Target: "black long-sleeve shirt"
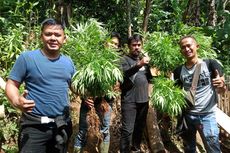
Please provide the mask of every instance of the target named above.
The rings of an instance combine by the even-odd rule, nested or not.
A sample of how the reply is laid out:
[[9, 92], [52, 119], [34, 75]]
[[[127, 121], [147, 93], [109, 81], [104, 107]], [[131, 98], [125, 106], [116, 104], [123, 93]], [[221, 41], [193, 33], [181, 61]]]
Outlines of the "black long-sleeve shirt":
[[150, 71], [149, 66], [147, 65], [141, 67], [137, 65], [137, 63], [139, 60], [139, 58], [134, 58], [128, 55], [124, 55], [121, 59], [121, 67], [124, 74], [124, 81], [121, 86], [122, 93], [121, 96], [123, 102], [132, 102], [141, 103], [148, 102], [149, 98], [148, 91], [148, 86], [150, 81], [152, 77]]

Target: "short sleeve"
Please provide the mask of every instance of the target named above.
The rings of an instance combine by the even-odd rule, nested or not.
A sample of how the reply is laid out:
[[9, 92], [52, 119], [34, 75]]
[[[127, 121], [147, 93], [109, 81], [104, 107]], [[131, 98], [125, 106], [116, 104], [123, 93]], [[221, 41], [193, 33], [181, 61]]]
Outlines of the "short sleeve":
[[23, 82], [26, 75], [26, 63], [25, 58], [23, 54], [21, 54], [17, 59], [12, 69], [8, 78], [9, 79], [22, 83]]
[[180, 75], [182, 67], [183, 66], [181, 66], [177, 67], [173, 72], [173, 75], [176, 86], [177, 85], [181, 87], [182, 87], [182, 83], [180, 79]]
[[215, 76], [215, 70], [218, 70], [220, 76], [222, 77], [223, 75], [223, 69], [221, 65], [218, 61], [213, 59], [209, 59], [209, 68], [212, 74], [212, 78], [216, 77]]

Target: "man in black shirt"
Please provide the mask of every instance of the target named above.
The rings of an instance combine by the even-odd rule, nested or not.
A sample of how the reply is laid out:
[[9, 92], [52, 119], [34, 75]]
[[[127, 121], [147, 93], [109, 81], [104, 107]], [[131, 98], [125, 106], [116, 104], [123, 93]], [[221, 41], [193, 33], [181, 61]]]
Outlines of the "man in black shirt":
[[[121, 100], [122, 122], [121, 134], [120, 145], [120, 153], [129, 153], [131, 149], [131, 151], [140, 152], [140, 145], [142, 136], [146, 123], [146, 119], [149, 105], [148, 102], [149, 101], [148, 88], [151, 77], [151, 74], [148, 65], [150, 58], [146, 56], [142, 57], [143, 53], [142, 52], [142, 46], [143, 44], [141, 35], [136, 34], [131, 37], [128, 40], [129, 54], [122, 57], [121, 62], [121, 67], [124, 74], [124, 81], [121, 85]], [[132, 145], [130, 149], [130, 144]]]

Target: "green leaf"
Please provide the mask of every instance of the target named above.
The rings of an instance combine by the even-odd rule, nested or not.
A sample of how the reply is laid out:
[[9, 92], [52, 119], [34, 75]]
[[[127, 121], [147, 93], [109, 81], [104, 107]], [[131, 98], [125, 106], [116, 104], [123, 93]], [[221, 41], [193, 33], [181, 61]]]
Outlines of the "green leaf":
[[162, 112], [167, 114], [172, 117], [181, 114], [183, 109], [186, 107], [186, 103], [184, 99], [184, 95], [182, 90], [178, 87], [174, 85], [174, 81], [171, 80], [161, 76], [159, 77], [154, 79], [153, 83], [154, 85], [153, 89], [154, 89], [151, 96], [150, 101], [155, 107], [157, 109]]

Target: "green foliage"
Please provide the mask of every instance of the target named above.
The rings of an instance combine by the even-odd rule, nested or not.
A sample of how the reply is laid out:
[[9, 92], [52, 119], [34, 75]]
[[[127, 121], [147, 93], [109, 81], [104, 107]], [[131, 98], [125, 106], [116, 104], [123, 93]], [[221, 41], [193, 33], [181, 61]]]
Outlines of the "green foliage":
[[212, 48], [212, 38], [204, 35], [205, 34], [200, 31], [195, 31], [191, 30], [192, 28], [188, 31], [189, 27], [184, 27], [186, 28], [181, 29], [181, 33], [177, 34], [171, 35], [165, 32], [154, 32], [150, 34], [146, 34], [145, 39], [144, 49], [148, 54], [151, 58], [150, 63], [151, 66], [158, 68], [161, 72], [166, 74], [173, 70], [176, 66], [181, 64], [185, 61], [184, 60], [180, 52], [180, 49], [178, 43], [181, 36], [186, 35], [190, 35], [190, 33], [192, 33], [191, 35], [195, 37], [197, 41], [200, 46], [198, 53], [200, 58], [217, 58], [217, 54], [216, 53]]
[[162, 112], [167, 114], [172, 117], [176, 116], [182, 113], [182, 110], [186, 107], [186, 103], [184, 99], [184, 95], [182, 89], [174, 85], [174, 81], [171, 80], [164, 77], [157, 77], [159, 78], [155, 78], [153, 83], [154, 85], [154, 89], [151, 96], [151, 102], [155, 107], [157, 109]]
[[180, 53], [178, 44], [177, 43], [175, 40], [174, 36], [170, 35], [166, 33], [160, 32], [155, 32], [150, 34], [145, 38], [145, 39], [144, 49], [148, 54], [151, 58], [150, 63], [150, 65], [157, 68], [164, 73], [167, 73], [171, 71], [175, 68], [175, 66], [181, 63], [182, 63], [183, 59]]
[[2, 148], [5, 152], [10, 153], [14, 153], [18, 152], [16, 142], [17, 144], [19, 128], [18, 123], [20, 113], [11, 106], [6, 97], [4, 91], [0, 89], [0, 105], [4, 105], [5, 107], [5, 115], [4, 119], [0, 119], [0, 145], [2, 145]]
[[[14, 116], [10, 115], [12, 116], [7, 116], [2, 120], [0, 120], [0, 137], [2, 148], [5, 152], [13, 153], [18, 152], [17, 146], [13, 144], [16, 144], [18, 139], [17, 140], [18, 136], [19, 128], [17, 122], [18, 124], [18, 116]], [[9, 145], [10, 144], [12, 145]]]
[[127, 32], [126, 12], [127, 8], [125, 2], [126, 1], [117, 0], [113, 0], [105, 1], [97, 0], [91, 1], [80, 0], [73, 2], [73, 14], [72, 18], [74, 19], [73, 22], [77, 22], [77, 23], [81, 22], [85, 22], [91, 18], [94, 18], [101, 22], [105, 24], [104, 27], [110, 31], [115, 31], [120, 33], [122, 37], [123, 38], [121, 39], [126, 38]]
[[[37, 20], [33, 10], [37, 3], [30, 2], [30, 5], [26, 5], [25, 1], [17, 1], [17, 3], [12, 0], [4, 0], [0, 2], [1, 6], [6, 6], [4, 7], [0, 7], [0, 25], [1, 23], [0, 32], [0, 45], [1, 43], [0, 50], [0, 75], [5, 79], [13, 65], [15, 61], [18, 56], [22, 51], [37, 48], [39, 45], [39, 39], [38, 28], [33, 26], [35, 25]], [[6, 117], [2, 120], [0, 120], [0, 138], [1, 146], [4, 151], [9, 153], [13, 153], [18, 152], [17, 145], [18, 132], [19, 128], [18, 125], [18, 121], [20, 113], [11, 106], [6, 97], [4, 91], [0, 90], [0, 104], [4, 104], [5, 108]]]
[[204, 36], [204, 34], [200, 33], [196, 33], [192, 35], [196, 38], [196, 39], [199, 45], [200, 45], [199, 48], [198, 52], [199, 56], [199, 57], [204, 58], [209, 58], [216, 59], [217, 57], [217, 53], [213, 50], [212, 45], [213, 41], [212, 37], [208, 36]]
[[4, 119], [0, 121], [1, 125], [0, 130], [1, 128], [1, 133], [4, 139], [4, 141], [13, 141], [17, 140], [17, 136], [19, 136], [15, 133], [18, 133], [18, 127], [16, 123], [17, 123], [17, 118], [11, 118], [11, 120], [9, 123], [8, 118], [9, 117], [5, 117]]
[[108, 38], [108, 32], [103, 28], [102, 24], [93, 19], [92, 19], [87, 22], [78, 24], [77, 27], [72, 27], [71, 33], [73, 34], [69, 37], [69, 42], [64, 48], [64, 50], [70, 50], [69, 54], [77, 66], [77, 71], [73, 78], [73, 85], [77, 92], [83, 96], [90, 96], [94, 97], [98, 96], [111, 95], [114, 85], [116, 81], [122, 81], [122, 74], [118, 67], [118, 61], [119, 57], [117, 52], [111, 48], [105, 46], [106, 41]]
[[[4, 119], [0, 119], [0, 145], [5, 152], [12, 153], [10, 152], [14, 153], [18, 152], [16, 142], [17, 144], [18, 133], [18, 129], [19, 129], [18, 125], [18, 121], [15, 120], [19, 118], [19, 113], [12, 107], [8, 101], [4, 92], [4, 90], [0, 89], [0, 105], [4, 105], [5, 109], [5, 117]], [[8, 70], [3, 70], [5, 71], [0, 70], [0, 76], [3, 78], [6, 78], [7, 72]], [[9, 58], [8, 60], [10, 60]], [[7, 79], [3, 79], [5, 80]]]
[[149, 17], [149, 28], [148, 26], [149, 32], [160, 31], [166, 31], [170, 33], [174, 33], [180, 30], [180, 29], [182, 25], [182, 17], [184, 9], [185, 7], [186, 9], [187, 1], [188, 0], [168, 0], [164, 1], [160, 0], [154, 0], [156, 1], [152, 1], [151, 11]]
[[216, 32], [216, 37], [214, 37], [214, 44], [216, 47], [216, 49], [219, 54], [219, 59], [223, 62], [224, 68], [226, 75], [230, 75], [230, 59], [229, 61], [230, 53], [230, 13], [228, 12], [226, 12], [223, 14], [226, 19], [226, 20], [223, 26], [218, 26]]
[[[25, 50], [32, 49], [33, 49], [39, 46], [39, 42], [36, 31], [38, 29], [34, 28], [34, 31], [31, 33], [26, 32], [25, 29], [26, 28], [24, 25], [20, 24], [16, 24], [15, 28], [12, 28], [9, 33], [8, 33], [4, 35], [0, 35], [0, 45], [1, 43], [0, 50], [0, 63], [1, 67], [6, 69], [7, 70], [12, 67], [13, 64], [16, 59], [21, 52]], [[34, 37], [30, 38], [32, 34], [33, 36]]]

